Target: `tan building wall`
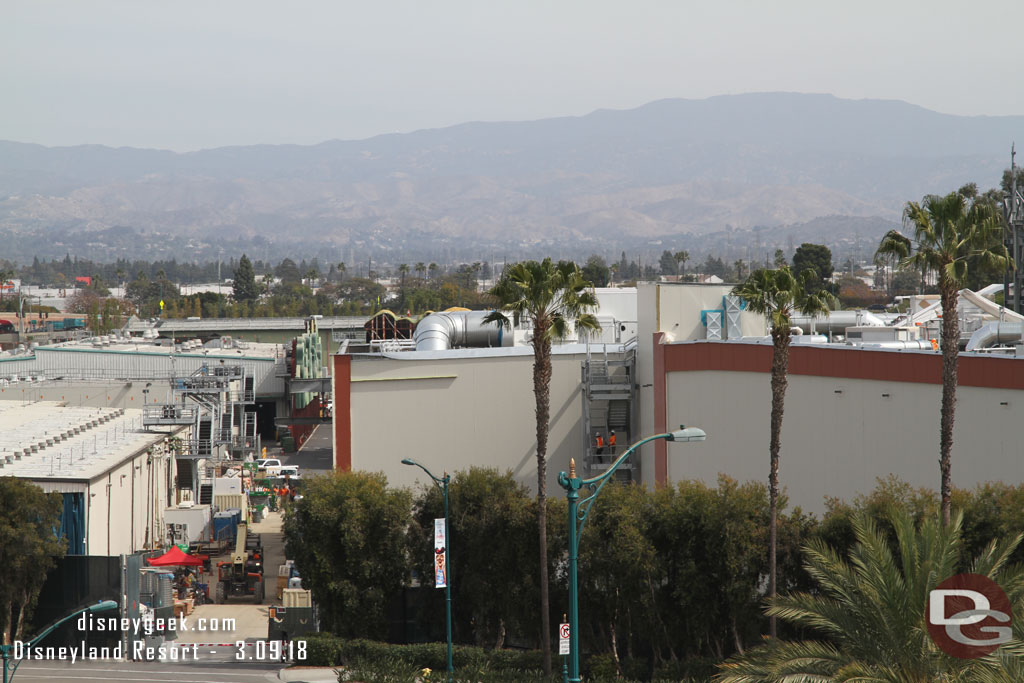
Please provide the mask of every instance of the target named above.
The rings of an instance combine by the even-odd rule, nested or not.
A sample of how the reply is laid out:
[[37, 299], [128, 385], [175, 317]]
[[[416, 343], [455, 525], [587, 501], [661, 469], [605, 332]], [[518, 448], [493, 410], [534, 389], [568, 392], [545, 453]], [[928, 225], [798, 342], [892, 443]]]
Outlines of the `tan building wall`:
[[155, 445], [152, 450], [156, 455], [149, 457], [149, 450], [142, 451], [103, 474], [87, 482], [44, 479], [33, 480], [45, 491], [70, 492], [83, 492], [86, 506], [86, 526], [85, 555], [111, 555], [128, 554], [153, 546], [154, 540], [163, 541], [166, 535], [161, 512], [168, 506], [169, 485], [168, 476], [174, 477], [173, 464], [168, 468], [169, 457], [161, 456], [162, 445]]
[[[850, 367], [846, 374], [889, 374], [893, 379], [858, 379], [840, 376], [818, 376], [835, 370], [824, 362], [816, 369], [791, 365], [783, 425], [780, 479], [792, 505], [820, 514], [827, 496], [848, 499], [874, 489], [877, 479], [893, 474], [917, 487], [939, 488], [939, 430], [941, 385], [912, 367], [904, 381], [886, 371], [874, 373], [874, 366], [890, 362], [905, 366], [931, 362], [938, 371], [938, 356], [879, 351], [817, 351], [836, 356]], [[721, 472], [739, 480], [768, 481], [771, 394], [769, 373], [715, 370], [672, 370], [671, 363], [666, 378], [665, 417], [670, 428], [680, 423], [702, 427], [709, 435], [706, 443], [667, 445], [667, 480], [698, 479], [713, 483]], [[952, 461], [954, 486], [971, 487], [980, 482], [999, 481], [1015, 484], [1024, 481], [1024, 460], [1021, 456], [1019, 426], [1024, 420], [1024, 383], [993, 381], [994, 386], [959, 386]], [[961, 383], [989, 381], [988, 376], [1021, 363], [1013, 359], [984, 358], [961, 360]], [[721, 344], [724, 351], [741, 352], [735, 345]], [[810, 365], [819, 361], [802, 350]], [[763, 349], [761, 355], [768, 359], [771, 349]]]
[[[683, 283], [638, 283], [638, 300], [637, 407], [639, 418], [639, 438], [656, 433], [653, 406], [654, 378], [654, 365], [653, 340], [655, 333], [665, 332], [667, 341], [685, 341], [706, 339], [706, 329], [701, 319], [701, 311], [721, 308], [723, 297], [729, 295], [733, 288], [732, 284], [710, 285]], [[655, 483], [654, 446], [649, 444], [640, 450], [641, 480], [650, 486]], [[763, 317], [744, 312], [741, 316], [741, 331], [743, 336], [762, 336], [767, 334], [767, 328]], [[676, 425], [670, 420], [670, 429]]]
[[[393, 485], [406, 486], [425, 479], [420, 470], [399, 463], [406, 456], [417, 460], [439, 475], [444, 471], [454, 472], [478, 465], [511, 470], [517, 480], [537, 490], [535, 408], [532, 379], [533, 351], [527, 348], [519, 350], [479, 351], [471, 350], [445, 352], [445, 358], [415, 358], [420, 354], [406, 353], [399, 357], [335, 356], [335, 377], [345, 378], [345, 372], [338, 373], [337, 362], [351, 362], [351, 384], [335, 387], [335, 443], [336, 467], [345, 468], [344, 455], [346, 441], [350, 444], [351, 469], [384, 472]], [[551, 421], [548, 449], [547, 494], [558, 495], [557, 473], [568, 469], [570, 457], [580, 459], [583, 452], [581, 378], [582, 353], [554, 354], [550, 398]], [[347, 403], [341, 393], [348, 394], [350, 429], [338, 415]]]

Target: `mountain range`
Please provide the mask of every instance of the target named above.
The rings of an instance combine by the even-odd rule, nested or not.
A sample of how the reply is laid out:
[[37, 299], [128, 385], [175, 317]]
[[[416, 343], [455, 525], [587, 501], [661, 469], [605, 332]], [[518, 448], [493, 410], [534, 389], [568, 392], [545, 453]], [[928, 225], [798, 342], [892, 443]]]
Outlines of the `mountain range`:
[[353, 141], [330, 141], [310, 146], [287, 145], [226, 147], [186, 153], [89, 145], [58, 148], [0, 140], [0, 239], [11, 251], [0, 258], [60, 257], [69, 249], [90, 257], [172, 256], [203, 261], [203, 250], [260, 250], [272, 254], [326, 253], [343, 259], [413, 260], [549, 253], [565, 256], [685, 248], [693, 252], [727, 249], [738, 255], [807, 238], [841, 245], [869, 244], [898, 222], [905, 202], [975, 182], [983, 189], [998, 185], [1015, 136], [1024, 138], [1024, 117], [965, 117], [942, 114], [900, 101], [840, 99], [829, 95], [759, 93], [695, 100], [665, 99], [630, 110], [599, 110], [587, 115], [520, 122], [480, 122]]

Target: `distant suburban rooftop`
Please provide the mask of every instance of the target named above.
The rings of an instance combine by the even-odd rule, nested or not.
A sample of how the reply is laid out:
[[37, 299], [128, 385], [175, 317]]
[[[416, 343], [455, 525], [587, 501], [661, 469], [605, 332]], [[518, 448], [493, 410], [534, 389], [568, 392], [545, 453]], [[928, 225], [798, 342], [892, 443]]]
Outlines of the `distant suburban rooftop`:
[[141, 410], [109, 408], [67, 407], [58, 402], [39, 401], [28, 403], [17, 401], [0, 401], [0, 476], [12, 476], [35, 480], [92, 480], [143, 450], [163, 440], [168, 433], [143, 431]]
[[[304, 330], [307, 317], [281, 317], [277, 318], [206, 318], [197, 320], [177, 319], [158, 320], [154, 321], [133, 319], [125, 326], [128, 332], [138, 333], [150, 329], [154, 329], [161, 333], [172, 333], [177, 331], [198, 332], [218, 332], [270, 330]], [[320, 329], [362, 329], [369, 316], [323, 316], [316, 321]]]

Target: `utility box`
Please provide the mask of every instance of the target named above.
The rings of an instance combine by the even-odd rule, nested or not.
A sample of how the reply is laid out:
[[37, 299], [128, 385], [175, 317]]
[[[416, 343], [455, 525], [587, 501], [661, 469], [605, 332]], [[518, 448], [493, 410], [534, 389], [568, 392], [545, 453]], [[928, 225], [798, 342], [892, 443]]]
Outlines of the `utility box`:
[[210, 540], [211, 512], [209, 505], [196, 505], [192, 507], [184, 508], [177, 507], [164, 509], [164, 522], [168, 525], [174, 524], [183, 525], [186, 530], [185, 538], [189, 544]]
[[242, 494], [242, 481], [240, 477], [218, 477], [213, 480], [213, 491], [215, 496], [226, 495], [238, 495]]
[[269, 607], [268, 627], [268, 640], [290, 640], [305, 634], [318, 632], [319, 625], [315, 607], [311, 606], [303, 607], [294, 607], [273, 606]]
[[859, 326], [852, 326], [845, 329], [847, 341], [858, 341], [866, 343], [897, 341], [917, 341], [920, 337], [920, 328], [916, 327]]
[[301, 607], [312, 607], [311, 591], [298, 588], [285, 588], [283, 591], [283, 596], [282, 600], [284, 608]]

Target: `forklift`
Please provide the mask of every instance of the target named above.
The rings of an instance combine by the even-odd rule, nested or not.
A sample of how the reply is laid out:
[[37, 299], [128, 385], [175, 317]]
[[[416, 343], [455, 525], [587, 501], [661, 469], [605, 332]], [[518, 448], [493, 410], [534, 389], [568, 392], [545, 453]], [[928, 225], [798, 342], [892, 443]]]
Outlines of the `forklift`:
[[250, 541], [246, 522], [240, 522], [236, 529], [236, 545], [231, 561], [218, 562], [218, 580], [215, 590], [215, 602], [219, 604], [225, 603], [228, 597], [235, 596], [253, 597], [256, 604], [261, 604], [264, 598], [263, 567], [262, 545], [258, 536], [254, 534], [254, 542]]

